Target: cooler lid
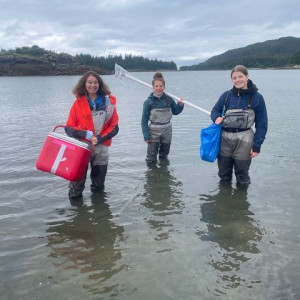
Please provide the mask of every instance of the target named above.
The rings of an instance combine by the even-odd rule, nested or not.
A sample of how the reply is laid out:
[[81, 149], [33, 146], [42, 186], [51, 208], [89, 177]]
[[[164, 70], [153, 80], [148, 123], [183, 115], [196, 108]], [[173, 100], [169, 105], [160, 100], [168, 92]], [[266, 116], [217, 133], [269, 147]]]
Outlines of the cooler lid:
[[56, 138], [60, 140], [68, 142], [80, 147], [90, 150], [91, 150], [92, 146], [92, 144], [91, 143], [87, 143], [76, 139], [65, 135], [54, 132], [52, 132], [48, 134], [48, 135]]

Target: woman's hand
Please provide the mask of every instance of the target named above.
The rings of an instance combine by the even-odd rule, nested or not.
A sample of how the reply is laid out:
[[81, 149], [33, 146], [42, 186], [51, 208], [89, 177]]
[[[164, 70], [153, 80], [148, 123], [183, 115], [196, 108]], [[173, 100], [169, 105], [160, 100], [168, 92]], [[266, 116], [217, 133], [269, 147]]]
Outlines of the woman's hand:
[[215, 124], [218, 125], [222, 123], [223, 122], [223, 118], [222, 117], [218, 117], [215, 121]]
[[98, 144], [98, 140], [96, 136], [94, 134], [91, 139], [91, 141], [94, 146]]
[[183, 98], [179, 98], [178, 102], [180, 106], [183, 106], [184, 104], [184, 99]]
[[146, 143], [149, 144], [151, 143], [151, 140], [145, 140]]
[[250, 155], [250, 157], [253, 158], [258, 156], [260, 154], [258, 152], [254, 152], [251, 148]]

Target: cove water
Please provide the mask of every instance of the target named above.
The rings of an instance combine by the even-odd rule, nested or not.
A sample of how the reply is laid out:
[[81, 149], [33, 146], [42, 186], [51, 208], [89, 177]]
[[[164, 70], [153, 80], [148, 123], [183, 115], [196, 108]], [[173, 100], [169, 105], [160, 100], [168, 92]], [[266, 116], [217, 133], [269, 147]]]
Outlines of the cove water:
[[[169, 159], [150, 169], [145, 163], [146, 145], [143, 140], [140, 123], [143, 103], [152, 90], [128, 79], [119, 80], [112, 76], [102, 76], [118, 99], [117, 107], [120, 118], [120, 132], [113, 140], [104, 194], [91, 195], [88, 179], [82, 202], [70, 202], [68, 198], [68, 182], [61, 178], [36, 170], [35, 163], [47, 135], [56, 125], [65, 123], [74, 98], [71, 92], [79, 77], [0, 77], [0, 120], [1, 142], [0, 171], [0, 299], [198, 299], [300, 299], [300, 287], [299, 183], [300, 141], [299, 101], [300, 97], [299, 70], [250, 70], [250, 77], [264, 96], [269, 116], [269, 129], [259, 157], [253, 159], [250, 171], [251, 183], [248, 189], [238, 189], [234, 180], [231, 185], [220, 185], [216, 165], [202, 161], [199, 155], [200, 131], [211, 123], [209, 116], [186, 105], [182, 114], [173, 117], [173, 137]], [[201, 71], [197, 72], [165, 72], [166, 90], [210, 111], [222, 92], [231, 88], [230, 71]], [[135, 77], [150, 83], [154, 73], [132, 73]]]

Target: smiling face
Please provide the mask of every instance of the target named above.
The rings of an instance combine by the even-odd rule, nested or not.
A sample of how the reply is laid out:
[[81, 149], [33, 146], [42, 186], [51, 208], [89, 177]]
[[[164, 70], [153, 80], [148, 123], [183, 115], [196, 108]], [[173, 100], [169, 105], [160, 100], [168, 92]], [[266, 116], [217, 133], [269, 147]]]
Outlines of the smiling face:
[[235, 88], [240, 89], [247, 89], [247, 82], [249, 77], [241, 72], [237, 71], [235, 72], [233, 72], [231, 76], [231, 79]]
[[88, 95], [91, 100], [95, 100], [97, 96], [97, 93], [99, 89], [99, 83], [96, 77], [95, 77], [91, 75], [87, 78], [86, 82], [85, 87], [88, 93]]
[[163, 94], [165, 86], [164, 85], [163, 81], [159, 80], [154, 80], [153, 87], [153, 91], [155, 95], [160, 96]]

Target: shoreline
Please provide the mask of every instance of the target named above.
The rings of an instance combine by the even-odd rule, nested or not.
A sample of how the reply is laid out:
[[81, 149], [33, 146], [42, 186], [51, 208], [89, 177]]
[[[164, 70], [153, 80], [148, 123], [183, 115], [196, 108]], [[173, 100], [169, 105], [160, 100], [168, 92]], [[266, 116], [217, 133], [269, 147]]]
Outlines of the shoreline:
[[[39, 75], [37, 71], [32, 74], [25, 74], [19, 73], [11, 74], [13, 73], [4, 74], [0, 74], [0, 77], [38, 77], [38, 76], [42, 77], [51, 76], [51, 77], [56, 76], [80, 76], [83, 74], [76, 72], [72, 73], [71, 71], [70, 73], [66, 72], [65, 74], [60, 73], [56, 74], [53, 74], [53, 72], [49, 72], [48, 74], [41, 72]], [[231, 69], [229, 69], [199, 70], [160, 70], [162, 69], [154, 70], [138, 70], [134, 69], [136, 70], [126, 70], [129, 72], [158, 72], [156, 71], [163, 72], [188, 72], [207, 71], [227, 71]], [[300, 66], [296, 66], [294, 67], [284, 67], [264, 68], [248, 68], [248, 70], [300, 70]], [[114, 72], [102, 72], [98, 74], [101, 75], [114, 75]]]

